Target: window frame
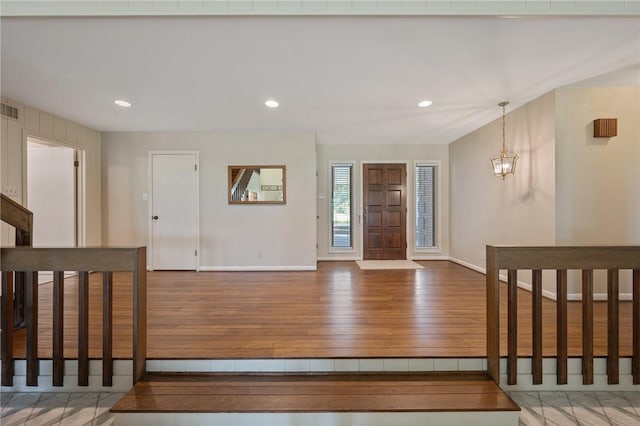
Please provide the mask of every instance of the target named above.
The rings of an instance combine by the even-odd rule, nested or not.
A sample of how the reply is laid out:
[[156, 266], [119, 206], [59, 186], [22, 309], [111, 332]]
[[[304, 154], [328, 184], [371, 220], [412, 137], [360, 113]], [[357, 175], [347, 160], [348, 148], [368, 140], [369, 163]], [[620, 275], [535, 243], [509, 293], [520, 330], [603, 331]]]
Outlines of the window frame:
[[[328, 187], [329, 191], [328, 204], [328, 253], [356, 253], [356, 231], [355, 222], [357, 206], [356, 207], [355, 186], [356, 178], [355, 174], [356, 170], [356, 161], [330, 161], [328, 169]], [[333, 247], [333, 169], [337, 166], [348, 166], [351, 168], [350, 191], [350, 199], [351, 203], [350, 210], [351, 242], [351, 247]]]
[[[441, 165], [440, 161], [426, 160], [424, 161], [414, 161], [412, 173], [413, 184], [412, 187], [412, 203], [413, 207], [412, 212], [412, 232], [411, 234], [412, 248], [415, 254], [429, 254], [441, 252], [441, 208], [442, 204], [441, 199]], [[434, 208], [434, 231], [435, 235], [433, 247], [418, 247], [416, 238], [417, 222], [416, 208], [417, 204], [417, 188], [416, 171], [419, 166], [427, 166], [434, 167], [434, 194], [433, 198]]]

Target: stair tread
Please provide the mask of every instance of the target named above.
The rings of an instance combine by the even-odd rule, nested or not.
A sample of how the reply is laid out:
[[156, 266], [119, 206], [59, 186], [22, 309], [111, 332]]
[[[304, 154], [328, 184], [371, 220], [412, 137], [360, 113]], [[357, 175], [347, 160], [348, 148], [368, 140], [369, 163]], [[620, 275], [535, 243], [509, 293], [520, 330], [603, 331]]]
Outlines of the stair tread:
[[110, 409], [114, 413], [153, 412], [178, 413], [192, 412], [197, 413], [284, 412], [405, 412], [454, 411], [518, 411], [519, 407], [486, 375], [477, 373], [463, 374], [457, 373], [365, 374], [352, 373], [346, 374], [149, 374]]

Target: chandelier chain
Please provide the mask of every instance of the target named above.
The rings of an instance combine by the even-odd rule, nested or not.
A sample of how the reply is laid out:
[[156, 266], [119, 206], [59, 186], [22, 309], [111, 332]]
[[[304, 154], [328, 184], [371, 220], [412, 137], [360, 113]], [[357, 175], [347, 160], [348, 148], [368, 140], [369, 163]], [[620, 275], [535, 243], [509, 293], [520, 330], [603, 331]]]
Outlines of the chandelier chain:
[[506, 104], [504, 101], [502, 104], [501, 102], [502, 110], [502, 154], [506, 156], [506, 151], [505, 140], [506, 136], [505, 135], [505, 108]]

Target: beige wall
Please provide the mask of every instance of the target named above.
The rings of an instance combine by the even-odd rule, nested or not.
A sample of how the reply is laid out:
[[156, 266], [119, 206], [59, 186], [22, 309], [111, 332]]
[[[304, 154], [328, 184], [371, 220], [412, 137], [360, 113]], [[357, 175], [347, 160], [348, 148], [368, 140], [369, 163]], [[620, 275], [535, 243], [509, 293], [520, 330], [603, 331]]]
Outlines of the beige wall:
[[[556, 236], [558, 245], [640, 245], [640, 88], [635, 87], [621, 88], [570, 88], [558, 89], [556, 93]], [[618, 135], [611, 138], [593, 138], [593, 120], [598, 118], [618, 118]], [[626, 272], [621, 278], [620, 293], [631, 293], [630, 272]], [[605, 278], [602, 274], [595, 277], [595, 293], [606, 293]], [[580, 285], [577, 277], [570, 282], [569, 292], [580, 293]]]
[[[559, 89], [533, 101], [507, 115], [507, 146], [520, 155], [516, 174], [502, 181], [492, 175], [488, 158], [498, 152], [500, 140], [500, 119], [450, 144], [451, 170], [451, 257], [476, 269], [485, 268], [484, 244], [543, 245], [640, 245], [640, 134], [638, 118], [640, 114], [640, 88], [590, 88], [578, 87]], [[618, 136], [609, 139], [593, 138], [593, 119], [618, 117]], [[580, 299], [581, 288], [578, 275], [571, 272], [568, 291], [570, 299]], [[595, 297], [600, 300], [606, 296], [605, 274], [599, 271], [595, 276]], [[631, 291], [631, 272], [625, 271], [621, 276], [620, 291], [625, 299]], [[555, 296], [555, 280], [549, 273], [544, 280], [545, 295]], [[528, 273], [519, 276], [525, 283], [529, 281]]]
[[[555, 241], [555, 95], [551, 92], [507, 114], [506, 121], [506, 142], [508, 151], [519, 153], [516, 174], [503, 180], [493, 174], [489, 159], [500, 151], [502, 138], [500, 118], [449, 145], [451, 166], [451, 241], [450, 254], [452, 258], [477, 269], [485, 269], [485, 244], [502, 245], [553, 245]], [[550, 290], [552, 286], [548, 284], [544, 288]]]
[[[556, 101], [557, 124], [556, 129], [556, 187], [557, 195], [556, 214], [557, 244], [640, 244], [640, 88], [568, 88], [557, 90]], [[618, 136], [610, 138], [593, 138], [593, 121], [598, 118], [618, 118]]]
[[[312, 269], [316, 268], [315, 137], [313, 133], [184, 132], [125, 132], [103, 134], [103, 232], [108, 245], [148, 245], [148, 201], [143, 200], [143, 194], [149, 192], [148, 165], [150, 151], [185, 150], [199, 152], [200, 206], [200, 247], [199, 264], [202, 269], [221, 269], [240, 270], [263, 269]], [[287, 205], [229, 205], [227, 201], [227, 165], [256, 165], [286, 164]]]
[[[436, 258], [449, 255], [449, 150], [447, 145], [359, 145], [318, 145], [318, 252], [318, 259], [349, 259], [362, 258], [361, 205], [361, 186], [362, 164], [368, 162], [405, 162], [407, 166], [407, 210], [408, 258]], [[414, 202], [414, 172], [415, 162], [437, 162], [439, 166], [439, 204], [436, 209], [439, 220], [439, 246], [438, 250], [429, 250], [418, 252], [414, 250]], [[354, 222], [354, 252], [330, 252], [330, 202], [331, 198], [330, 163], [342, 161], [354, 161], [354, 207], [356, 215]]]

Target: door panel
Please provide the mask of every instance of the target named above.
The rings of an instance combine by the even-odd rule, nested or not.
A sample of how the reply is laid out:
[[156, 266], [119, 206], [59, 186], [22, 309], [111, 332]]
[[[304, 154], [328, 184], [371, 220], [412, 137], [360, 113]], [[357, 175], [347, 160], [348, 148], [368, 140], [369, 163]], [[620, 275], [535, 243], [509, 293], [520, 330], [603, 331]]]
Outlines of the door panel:
[[366, 260], [376, 259], [385, 260], [406, 259], [406, 164], [365, 164], [363, 172], [364, 213], [363, 236], [364, 245], [362, 257]]
[[152, 268], [156, 270], [195, 270], [197, 266], [196, 250], [197, 246], [197, 214], [198, 204], [196, 158], [196, 154], [152, 154]]
[[66, 247], [76, 247], [76, 213], [75, 152], [72, 148], [28, 142], [27, 147], [27, 187], [28, 191], [27, 206], [33, 213], [35, 218], [33, 225], [33, 246]]

